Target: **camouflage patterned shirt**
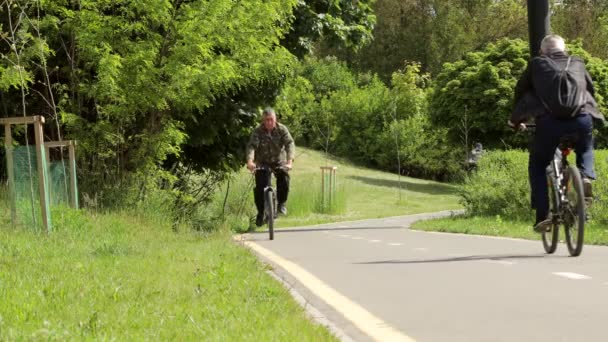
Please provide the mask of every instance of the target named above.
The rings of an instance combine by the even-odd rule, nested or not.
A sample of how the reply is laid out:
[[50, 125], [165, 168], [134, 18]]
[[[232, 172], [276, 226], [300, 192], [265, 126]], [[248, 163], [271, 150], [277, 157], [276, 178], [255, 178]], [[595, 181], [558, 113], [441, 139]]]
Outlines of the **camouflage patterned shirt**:
[[253, 160], [257, 163], [268, 164], [274, 164], [288, 160], [294, 160], [295, 146], [294, 141], [286, 126], [277, 123], [275, 128], [271, 132], [267, 132], [263, 124], [259, 125], [253, 133], [247, 146], [247, 160]]

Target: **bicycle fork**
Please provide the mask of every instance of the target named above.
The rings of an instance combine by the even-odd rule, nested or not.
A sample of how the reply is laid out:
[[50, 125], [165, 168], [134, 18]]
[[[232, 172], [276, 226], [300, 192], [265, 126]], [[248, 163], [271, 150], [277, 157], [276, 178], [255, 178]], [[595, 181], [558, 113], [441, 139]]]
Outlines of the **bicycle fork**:
[[561, 208], [568, 203], [568, 199], [565, 195], [565, 191], [563, 191], [562, 186], [565, 176], [562, 172], [563, 169], [560, 164], [564, 162], [560, 159], [554, 158], [551, 163], [549, 176], [552, 180], [552, 188], [548, 191], [552, 191], [554, 195], [554, 200], [552, 213], [554, 216], [553, 222], [557, 223], [562, 220], [561, 213]]

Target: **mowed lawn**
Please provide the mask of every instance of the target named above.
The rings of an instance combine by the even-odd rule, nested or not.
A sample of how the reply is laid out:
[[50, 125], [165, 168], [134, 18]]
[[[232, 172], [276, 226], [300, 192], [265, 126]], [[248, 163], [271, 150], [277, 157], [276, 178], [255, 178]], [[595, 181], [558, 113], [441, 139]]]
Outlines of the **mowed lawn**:
[[205, 234], [188, 229], [174, 231], [170, 223], [145, 219], [134, 213], [92, 214], [85, 211], [65, 211], [54, 216], [54, 231], [48, 236], [23, 227], [10, 228], [7, 206], [0, 202], [0, 341], [57, 340], [180, 341], [337, 341], [326, 329], [310, 321], [303, 310], [291, 297], [283, 286], [266, 273], [267, 268], [246, 249], [234, 243], [229, 232]]

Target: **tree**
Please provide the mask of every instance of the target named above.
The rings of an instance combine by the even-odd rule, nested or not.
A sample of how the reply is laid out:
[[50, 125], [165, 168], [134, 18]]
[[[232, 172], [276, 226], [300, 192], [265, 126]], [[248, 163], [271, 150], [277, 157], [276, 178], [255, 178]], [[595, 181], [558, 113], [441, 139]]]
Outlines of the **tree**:
[[[289, 28], [296, 0], [271, 2], [263, 1], [198, 0], [92, 1], [27, 1], [5, 0], [0, 3], [1, 28], [0, 91], [2, 91], [3, 115], [18, 113], [40, 113], [56, 121], [67, 137], [79, 140], [82, 189], [87, 192], [113, 192], [122, 196], [135, 180], [138, 189], [171, 176], [161, 167], [193, 163], [196, 169], [227, 170], [236, 167], [246, 131], [253, 125], [256, 105], [272, 96], [296, 59], [279, 43]], [[25, 110], [20, 110], [22, 93], [26, 95]], [[136, 191], [139, 197], [146, 191]]]
[[582, 45], [588, 52], [597, 57], [607, 59], [608, 55], [605, 47], [608, 42], [608, 2], [601, 0], [569, 0], [554, 3], [552, 8], [553, 12], [551, 20], [552, 30], [556, 33], [562, 35], [567, 41], [582, 40]]
[[527, 38], [527, 25], [526, 4], [524, 0], [481, 1], [413, 0], [386, 0], [375, 2], [373, 8], [378, 20], [373, 32], [374, 40], [368, 45], [363, 47], [356, 55], [335, 47], [331, 48], [324, 46], [320, 53], [322, 55], [336, 55], [347, 61], [358, 70], [375, 72], [388, 84], [394, 71], [403, 68], [407, 62], [420, 62], [423, 70], [435, 74], [439, 72], [443, 63], [458, 60], [467, 52], [481, 48], [488, 43], [504, 37], [515, 38]]
[[371, 6], [375, 0], [305, 0], [298, 2], [293, 14], [294, 21], [288, 33], [282, 41], [283, 45], [289, 49], [293, 54], [301, 58], [310, 53], [313, 49], [315, 44], [322, 38], [330, 47], [345, 47], [350, 50], [357, 49], [370, 41], [372, 37], [372, 32], [376, 19]]

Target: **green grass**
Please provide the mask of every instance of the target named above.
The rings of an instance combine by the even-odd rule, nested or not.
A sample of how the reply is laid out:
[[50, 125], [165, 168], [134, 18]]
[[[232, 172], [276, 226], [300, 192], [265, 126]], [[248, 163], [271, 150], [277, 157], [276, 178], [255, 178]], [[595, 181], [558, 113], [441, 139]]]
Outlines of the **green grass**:
[[54, 218], [54, 231], [48, 236], [23, 228], [9, 228], [6, 202], [0, 200], [0, 340], [184, 340], [219, 341], [336, 341], [326, 329], [310, 322], [301, 307], [295, 303], [285, 289], [265, 272], [265, 268], [249, 251], [236, 245], [228, 233], [201, 234], [189, 229], [173, 231], [170, 224], [156, 220], [150, 220], [135, 213], [94, 214], [83, 211], [65, 210]]
[[[489, 217], [457, 217], [415, 222], [412, 228], [418, 230], [470, 234], [498, 236], [536, 240], [540, 240], [540, 235], [532, 231], [532, 222], [527, 222], [507, 221], [497, 217], [493, 218]], [[585, 229], [585, 244], [608, 245], [608, 229], [592, 222]], [[560, 231], [561, 239], [564, 239], [563, 230]]]
[[[323, 153], [305, 148], [299, 148], [291, 175], [290, 195], [287, 205], [289, 213], [286, 217], [281, 217], [276, 223], [278, 227], [289, 227], [341, 221], [394, 216], [461, 208], [457, 194], [457, 187], [452, 185], [404, 177], [399, 181], [398, 175], [364, 168], [335, 158], [326, 159]], [[249, 227], [251, 219], [255, 214], [252, 191], [254, 183], [251, 175], [244, 168], [231, 183], [226, 209], [229, 223], [235, 230], [244, 230]], [[321, 174], [320, 167], [328, 165], [337, 166], [338, 198], [338, 206], [330, 213], [323, 213], [318, 210], [321, 191]], [[221, 212], [227, 186], [222, 186], [215, 199], [213, 212]]]

